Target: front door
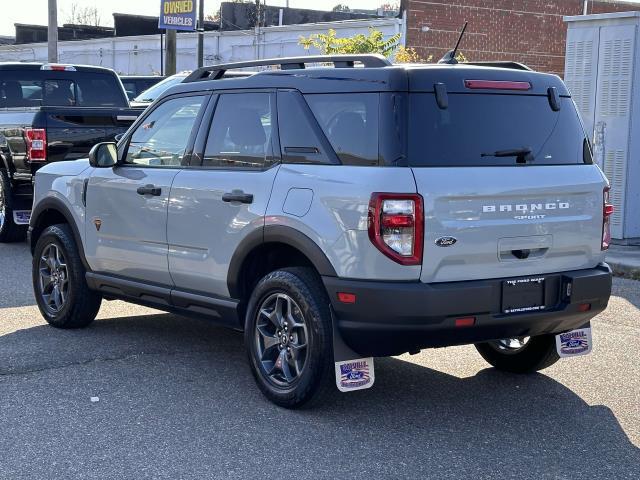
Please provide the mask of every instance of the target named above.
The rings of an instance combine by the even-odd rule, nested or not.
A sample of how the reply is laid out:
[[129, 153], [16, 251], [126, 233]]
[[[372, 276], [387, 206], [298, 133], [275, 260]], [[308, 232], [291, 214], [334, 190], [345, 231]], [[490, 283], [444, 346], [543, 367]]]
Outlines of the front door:
[[85, 251], [88, 263], [93, 271], [121, 276], [135, 280], [167, 286], [172, 285], [167, 262], [167, 209], [170, 189], [174, 179], [185, 162], [200, 113], [208, 97], [203, 95], [171, 98], [156, 106], [126, 139], [121, 161], [115, 168], [95, 169], [88, 182], [86, 197], [86, 220], [85, 224], [86, 244]]
[[239, 244], [247, 235], [263, 229], [265, 213], [278, 167], [274, 162], [272, 136], [274, 115], [274, 94], [266, 92], [222, 93], [218, 99], [210, 128], [203, 125], [194, 150], [202, 160], [200, 168], [183, 169], [176, 177], [171, 190], [168, 219], [169, 265], [171, 275], [178, 289], [228, 298], [227, 275], [231, 259]]

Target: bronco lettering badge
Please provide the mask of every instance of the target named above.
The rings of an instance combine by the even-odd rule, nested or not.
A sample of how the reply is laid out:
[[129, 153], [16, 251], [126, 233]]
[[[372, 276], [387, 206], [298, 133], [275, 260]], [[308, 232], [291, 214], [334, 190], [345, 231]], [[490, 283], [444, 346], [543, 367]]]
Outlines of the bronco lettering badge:
[[375, 379], [374, 370], [373, 357], [337, 362], [335, 362], [336, 383], [338, 388], [341, 392], [345, 392], [370, 388], [373, 384]]

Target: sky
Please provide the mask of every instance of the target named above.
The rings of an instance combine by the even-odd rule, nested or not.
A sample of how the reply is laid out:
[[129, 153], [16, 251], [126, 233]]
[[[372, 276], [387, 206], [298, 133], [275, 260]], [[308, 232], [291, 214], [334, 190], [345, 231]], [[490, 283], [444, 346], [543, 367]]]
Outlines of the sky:
[[[90, 6], [98, 7], [103, 25], [112, 26], [112, 12], [158, 16], [160, 7], [160, 0], [58, 0], [58, 23], [62, 26], [71, 7], [74, 3], [81, 7]], [[14, 35], [14, 23], [22, 23], [47, 25], [48, 0], [27, 0], [13, 1], [1, 0], [4, 8], [0, 18], [0, 35]], [[380, 4], [389, 2], [386, 0], [289, 0], [289, 7], [310, 8], [325, 10], [330, 10], [337, 4], [345, 4], [352, 8], [377, 8]], [[205, 14], [214, 13], [219, 9], [220, 0], [205, 0]], [[267, 0], [267, 5], [282, 6], [286, 5], [287, 0]], [[8, 3], [12, 6], [6, 7], [4, 3]]]

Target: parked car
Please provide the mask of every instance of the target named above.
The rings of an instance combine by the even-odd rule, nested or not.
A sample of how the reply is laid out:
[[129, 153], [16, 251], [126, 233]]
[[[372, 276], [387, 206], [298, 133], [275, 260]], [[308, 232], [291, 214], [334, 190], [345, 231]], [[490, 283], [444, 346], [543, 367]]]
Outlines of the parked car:
[[191, 72], [184, 71], [165, 78], [161, 81], [146, 89], [133, 98], [130, 103], [132, 108], [141, 108], [143, 109], [147, 107], [157, 98], [168, 89], [173, 86], [182, 82]]
[[[94, 320], [103, 299], [120, 299], [182, 314], [200, 316], [243, 331], [248, 361], [259, 388], [272, 402], [285, 407], [298, 407], [337, 386], [342, 392], [370, 386], [374, 382], [373, 357], [413, 353], [425, 348], [472, 344], [493, 367], [523, 374], [546, 368], [563, 356], [590, 351], [589, 320], [606, 308], [611, 289], [611, 271], [604, 261], [610, 238], [608, 181], [592, 160], [590, 146], [567, 88], [559, 78], [510, 64], [492, 66], [460, 65], [391, 66], [383, 57], [365, 55], [292, 58], [216, 66], [198, 70], [158, 98], [118, 143], [97, 144], [87, 160], [50, 165], [37, 173], [35, 204], [30, 226], [35, 298], [46, 321], [57, 328], [83, 328]], [[224, 78], [229, 69], [273, 64], [282, 66], [243, 78]], [[307, 62], [332, 62], [341, 68], [304, 68]]]
[[36, 171], [46, 163], [86, 157], [93, 144], [114, 139], [115, 135], [125, 132], [141, 112], [130, 109], [126, 95], [116, 74], [112, 70], [98, 67], [34, 63], [0, 63], [0, 242], [24, 240], [31, 210], [33, 189], [32, 180]]
[[137, 76], [121, 75], [120, 78], [126, 93], [129, 100], [132, 100], [143, 92], [164, 79], [166, 77], [160, 75], [150, 76]]

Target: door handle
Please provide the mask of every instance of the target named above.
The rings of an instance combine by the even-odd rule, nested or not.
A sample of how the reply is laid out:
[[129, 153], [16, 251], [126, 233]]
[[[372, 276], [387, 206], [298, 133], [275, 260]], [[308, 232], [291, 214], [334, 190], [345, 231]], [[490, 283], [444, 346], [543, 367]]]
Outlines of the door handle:
[[253, 201], [253, 194], [248, 194], [241, 191], [235, 191], [231, 192], [223, 193], [222, 200], [225, 202], [238, 202], [247, 204], [251, 204]]
[[148, 185], [139, 187], [138, 186], [137, 193], [140, 195], [145, 195], [160, 196], [162, 191], [162, 189], [151, 184]]

